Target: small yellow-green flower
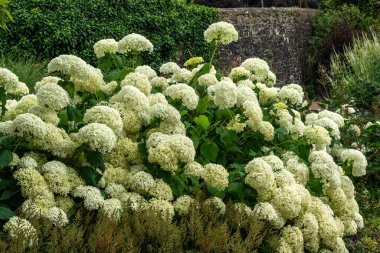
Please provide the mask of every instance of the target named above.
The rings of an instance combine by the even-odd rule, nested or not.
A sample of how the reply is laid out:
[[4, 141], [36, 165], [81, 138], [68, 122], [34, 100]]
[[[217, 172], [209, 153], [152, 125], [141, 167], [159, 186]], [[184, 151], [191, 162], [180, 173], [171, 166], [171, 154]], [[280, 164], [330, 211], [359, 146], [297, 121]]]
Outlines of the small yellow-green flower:
[[197, 66], [199, 64], [204, 62], [204, 61], [203, 57], [193, 57], [189, 59], [184, 63], [185, 68], [186, 67], [193, 66]]
[[280, 102], [273, 104], [273, 107], [277, 109], [287, 109], [288, 107], [285, 103], [281, 102]]

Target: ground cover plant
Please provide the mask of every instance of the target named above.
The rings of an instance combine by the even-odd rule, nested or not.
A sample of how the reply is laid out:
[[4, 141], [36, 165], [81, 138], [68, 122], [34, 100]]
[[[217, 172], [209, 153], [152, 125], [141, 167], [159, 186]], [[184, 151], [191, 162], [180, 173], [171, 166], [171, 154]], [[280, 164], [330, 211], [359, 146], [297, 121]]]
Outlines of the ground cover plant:
[[[212, 49], [211, 58], [194, 57], [186, 61], [182, 67], [171, 61], [160, 66], [159, 74], [147, 65], [141, 65], [141, 54], [154, 52], [154, 45], [144, 36], [132, 33], [117, 41], [111, 38], [98, 41], [93, 47], [100, 64], [97, 69], [75, 55], [61, 55], [51, 60], [47, 67], [50, 75], [37, 82], [34, 87], [34, 95], [11, 71], [0, 68], [1, 110], [0, 134], [1, 178], [0, 213], [5, 237], [11, 244], [0, 244], [3, 248], [15, 247], [22, 250], [55, 245], [54, 241], [44, 242], [44, 227], [36, 219], [50, 224], [57, 233], [70, 229], [85, 232], [86, 241], [100, 236], [96, 213], [131, 231], [140, 227], [139, 237], [122, 234], [123, 229], [114, 233], [120, 244], [105, 244], [115, 249], [122, 245], [149, 252], [157, 248], [163, 251], [175, 249], [209, 252], [243, 251], [280, 252], [348, 252], [342, 237], [355, 234], [364, 225], [355, 197], [355, 189], [350, 178], [366, 175], [367, 160], [359, 150], [342, 145], [341, 138], [345, 133], [345, 117], [332, 111], [309, 112], [302, 87], [296, 84], [275, 88], [276, 77], [265, 61], [257, 58], [246, 59], [240, 66], [232, 69], [228, 77], [221, 75], [212, 65], [219, 45], [238, 41], [238, 33], [231, 24], [220, 22], [211, 25], [203, 34]], [[158, 230], [173, 234], [169, 244], [154, 245]], [[211, 243], [196, 236], [198, 232], [209, 236], [219, 230], [220, 243]], [[75, 215], [82, 210], [89, 212], [90, 222], [82, 222]], [[208, 229], [211, 212], [213, 217], [220, 222]], [[163, 222], [153, 226], [157, 217]], [[83, 228], [79, 224], [88, 224], [89, 228]], [[145, 229], [151, 223], [153, 229]], [[92, 244], [82, 247], [98, 247]], [[230, 216], [238, 213], [237, 219]]]

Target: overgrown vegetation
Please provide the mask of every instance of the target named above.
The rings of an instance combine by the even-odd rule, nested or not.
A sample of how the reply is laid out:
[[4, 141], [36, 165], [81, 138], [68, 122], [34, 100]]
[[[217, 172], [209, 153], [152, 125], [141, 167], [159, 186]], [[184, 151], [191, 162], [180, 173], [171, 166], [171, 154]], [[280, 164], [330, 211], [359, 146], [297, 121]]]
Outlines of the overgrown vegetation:
[[26, 0], [11, 1], [9, 6], [15, 21], [10, 27], [10, 32], [0, 34], [0, 53], [5, 55], [11, 53], [32, 58], [37, 56], [47, 60], [62, 54], [73, 54], [81, 57], [93, 63], [95, 62], [92, 47], [95, 42], [104, 38], [110, 38], [121, 39], [125, 34], [138, 33], [147, 37], [155, 44], [155, 50], [153, 54], [143, 56], [144, 62], [149, 62], [154, 68], [164, 61], [184, 59], [193, 56], [208, 54], [209, 48], [202, 38], [203, 31], [215, 20], [218, 10], [198, 5], [184, 3], [184, 1], [148, 0], [137, 1], [133, 0], [78, 0], [67, 0], [63, 1], [47, 0], [32, 1]]

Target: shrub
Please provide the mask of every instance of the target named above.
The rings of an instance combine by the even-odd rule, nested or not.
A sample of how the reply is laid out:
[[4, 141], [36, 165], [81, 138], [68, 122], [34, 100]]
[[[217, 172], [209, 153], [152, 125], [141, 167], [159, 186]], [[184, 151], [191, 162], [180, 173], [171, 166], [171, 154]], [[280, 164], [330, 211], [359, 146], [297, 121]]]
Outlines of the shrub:
[[[211, 25], [204, 33], [205, 40], [212, 46], [212, 57], [204, 63], [199, 57], [186, 61], [187, 68], [182, 68], [171, 61], [160, 66], [160, 76], [147, 65], [139, 66], [141, 52], [151, 51], [152, 45], [145, 37], [131, 33], [117, 43], [111, 39], [97, 41], [94, 53], [99, 57], [100, 69], [95, 68], [76, 56], [62, 55], [50, 61], [47, 68], [51, 75], [36, 83], [36, 94], [24, 95], [25, 91], [15, 75], [8, 70], [1, 69], [0, 87], [7, 101], [2, 100], [1, 138], [2, 202], [0, 218], [6, 221], [4, 229], [10, 239], [28, 247], [35, 247], [37, 231], [30, 222], [35, 218], [46, 219], [57, 227], [70, 226], [75, 220], [70, 215], [80, 207], [90, 212], [102, 214], [117, 222], [126, 214], [142, 215], [146, 212], [155, 214], [163, 221], [156, 224], [153, 219], [142, 219], [141, 227], [132, 220], [125, 222], [141, 228], [152, 225], [152, 234], [142, 231], [134, 231], [140, 240], [129, 242], [130, 246], [141, 246], [143, 251], [154, 250], [156, 238], [169, 244], [159, 245], [166, 251], [177, 247], [178, 229], [173, 223], [191, 216], [191, 208], [201, 195], [201, 205], [194, 209], [199, 213], [216, 212], [219, 216], [202, 221], [186, 220], [185, 224], [197, 228], [184, 230], [188, 249], [196, 248], [206, 252], [239, 251], [252, 251], [252, 247], [258, 245], [267, 251], [292, 252], [327, 250], [347, 252], [342, 237], [356, 233], [364, 224], [354, 197], [354, 188], [349, 176], [363, 176], [366, 172], [367, 159], [359, 150], [345, 148], [340, 144], [341, 130], [345, 124], [343, 116], [328, 110], [307, 114], [303, 88], [295, 83], [280, 88], [274, 87], [276, 77], [265, 61], [257, 58], [247, 59], [226, 78], [213, 68], [213, 58], [219, 45], [232, 43], [238, 39], [237, 31], [231, 24], [220, 22]], [[227, 218], [229, 202], [236, 210], [232, 214], [240, 212], [249, 217], [235, 222]], [[119, 247], [124, 235], [112, 245], [107, 245], [107, 240], [90, 240], [108, 246]], [[272, 232], [267, 234], [261, 223]], [[249, 220], [249, 227], [240, 229]], [[174, 236], [163, 238], [164, 233]]]
[[354, 38], [362, 35], [363, 34], [369, 34], [371, 30], [375, 31], [379, 30], [379, 21], [374, 18], [367, 15], [356, 6], [350, 5], [343, 5], [335, 8], [331, 7], [323, 9], [322, 11], [316, 14], [312, 23], [313, 34], [310, 41], [309, 50], [310, 54], [309, 59], [308, 70], [304, 81], [310, 86], [311, 90], [315, 90], [314, 95], [324, 93], [328, 94], [330, 92], [328, 88], [321, 83], [321, 69], [330, 69], [330, 58], [333, 53], [342, 53], [345, 46], [349, 46], [353, 42]]
[[8, 9], [9, 0], [1, 0], [0, 3], [0, 27], [4, 30], [8, 30], [7, 24], [9, 21], [13, 21], [13, 18]]
[[343, 55], [335, 54], [332, 58], [331, 71], [327, 72], [324, 79], [328, 85], [331, 85], [334, 95], [341, 98], [342, 103], [347, 102], [352, 99], [355, 106], [361, 109], [378, 113], [380, 109], [380, 104], [378, 103], [380, 96], [380, 76], [379, 72], [380, 64], [380, 44], [377, 35], [373, 34], [371, 38], [366, 36], [364, 38], [356, 40], [351, 47], [347, 47]]
[[151, 0], [136, 1], [132, 0], [113, 0], [109, 1], [103, 0], [67, 0], [63, 1], [43, 0], [33, 1], [22, 0], [10, 2], [10, 8], [15, 20], [11, 27], [10, 32], [2, 34], [0, 38], [0, 54], [8, 54], [9, 52], [31, 58], [36, 56], [43, 57], [48, 60], [61, 54], [73, 54], [94, 63], [95, 58], [92, 51], [92, 47], [95, 42], [105, 37], [120, 39], [127, 33], [137, 33], [142, 34], [149, 38], [155, 45], [155, 52], [150, 55], [144, 55], [144, 60], [150, 63], [155, 67], [159, 66], [162, 62], [170, 60], [178, 60], [180, 56], [187, 57], [206, 54], [209, 49], [202, 39], [201, 34], [215, 19], [217, 15], [217, 10], [197, 5], [185, 4], [181, 1]]

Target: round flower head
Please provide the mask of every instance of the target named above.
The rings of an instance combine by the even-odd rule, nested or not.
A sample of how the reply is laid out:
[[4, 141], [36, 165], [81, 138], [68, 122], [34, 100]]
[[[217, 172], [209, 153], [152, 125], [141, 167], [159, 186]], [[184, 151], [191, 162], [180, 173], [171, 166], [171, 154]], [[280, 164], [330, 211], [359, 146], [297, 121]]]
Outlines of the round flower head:
[[19, 115], [25, 113], [27, 113], [29, 109], [33, 106], [38, 105], [38, 100], [36, 96], [37, 95], [31, 94], [30, 95], [26, 95], [22, 97], [19, 101], [12, 101], [8, 100], [6, 105], [8, 110], [5, 113], [2, 119], [3, 121], [8, 120], [12, 120], [18, 116]]
[[137, 88], [146, 95], [146, 96], [150, 94], [151, 90], [151, 85], [147, 76], [143, 74], [136, 72], [128, 74], [121, 82], [120, 85], [122, 87], [126, 85], [130, 85], [135, 87]]
[[297, 252], [303, 252], [304, 250], [304, 243], [303, 236], [301, 231], [298, 227], [292, 226], [289, 225], [281, 230], [281, 232], [279, 242], [279, 246], [276, 250], [276, 252], [280, 253]]
[[237, 100], [237, 88], [235, 84], [231, 82], [225, 81], [221, 81], [215, 85], [209, 86], [207, 90], [209, 95], [213, 100], [216, 106], [220, 108], [221, 109], [231, 108], [232, 107], [236, 104]]
[[121, 216], [123, 209], [122, 204], [120, 200], [115, 198], [110, 198], [112, 199], [108, 199], [103, 202], [102, 211], [109, 219], [115, 220], [119, 220]]
[[235, 82], [242, 80], [247, 79], [249, 78], [251, 74], [250, 71], [242, 67], [236, 67], [231, 70], [229, 77]]
[[[270, 72], [270, 70], [269, 65], [265, 61], [258, 58], [249, 58], [244, 61], [240, 66], [244, 68], [251, 72], [250, 80], [260, 82], [265, 82], [267, 79]], [[270, 86], [272, 85], [267, 85]]]
[[70, 103], [70, 99], [68, 93], [63, 88], [58, 85], [53, 83], [48, 83], [50, 84], [46, 84], [38, 90], [36, 94], [38, 101], [39, 105], [45, 106], [54, 110], [58, 111], [64, 108]]
[[367, 161], [365, 156], [360, 151], [352, 149], [345, 149], [345, 150], [341, 152], [340, 156], [343, 162], [347, 162], [352, 165], [352, 175], [356, 177], [362, 176], [366, 174]]
[[328, 132], [324, 127], [318, 126], [306, 126], [304, 129], [304, 135], [310, 144], [314, 144], [315, 148], [319, 150], [325, 148], [325, 147], [330, 145], [331, 141], [331, 137], [330, 137]]
[[61, 78], [53, 76], [49, 76], [45, 77], [41, 80], [37, 82], [36, 83], [34, 87], [34, 90], [37, 92], [40, 88], [46, 84], [51, 83], [58, 84], [59, 81], [62, 80]]
[[51, 208], [43, 215], [55, 225], [59, 227], [63, 227], [67, 225], [69, 221], [68, 222], [67, 214], [61, 209], [57, 207], [53, 207]]
[[282, 101], [286, 101], [293, 105], [298, 105], [302, 104], [304, 96], [304, 93], [302, 87], [296, 84], [290, 84], [292, 85], [284, 86], [279, 90], [278, 96]]
[[78, 136], [81, 143], [88, 143], [89, 147], [93, 150], [99, 151], [104, 154], [109, 152], [116, 146], [117, 138], [111, 128], [104, 124], [96, 123], [91, 123], [79, 129]]
[[177, 198], [173, 205], [176, 212], [177, 212], [181, 215], [187, 215], [189, 211], [189, 209], [191, 205], [194, 200], [189, 196], [188, 195], [184, 195], [178, 198]]
[[197, 176], [199, 177], [203, 175], [204, 169], [202, 165], [196, 162], [192, 162], [185, 165], [184, 170], [185, 175], [190, 176]]
[[148, 97], [150, 106], [153, 106], [157, 104], [168, 104], [168, 101], [167, 101], [165, 96], [161, 93], [156, 93], [154, 94], [150, 94]]
[[173, 73], [172, 79], [174, 82], [181, 83], [188, 83], [192, 78], [192, 72], [184, 68], [182, 68]]
[[169, 201], [172, 201], [173, 199], [173, 194], [171, 189], [170, 186], [161, 179], [157, 179], [156, 182], [153, 187], [149, 190], [149, 194], [152, 196], [157, 199], [161, 199]]
[[170, 74], [174, 74], [176, 72], [181, 69], [176, 63], [172, 62], [168, 62], [163, 64], [162, 64], [160, 68], [160, 73], [166, 75]]
[[96, 210], [103, 206], [104, 200], [104, 199], [101, 193], [97, 188], [90, 186], [78, 186], [75, 190], [73, 196], [74, 194], [74, 197], [84, 198], [84, 205], [86, 209], [91, 210]]
[[165, 90], [168, 86], [169, 85], [167, 79], [163, 77], [153, 77], [155, 78], [151, 79], [150, 84], [151, 82], [152, 87], [157, 88], [162, 88], [160, 89]]
[[37, 116], [43, 120], [44, 122], [49, 123], [53, 125], [57, 126], [60, 120], [58, 116], [57, 117], [57, 112], [52, 109], [43, 106], [37, 105], [36, 105], [29, 108], [28, 113], [31, 113]]
[[204, 32], [204, 37], [208, 44], [209, 43], [220, 43], [224, 45], [230, 44], [232, 42], [236, 42], [238, 39], [238, 33], [233, 25], [226, 22], [221, 21], [221, 22], [214, 23], [210, 25], [208, 29]]
[[277, 211], [278, 210], [282, 217], [286, 219], [292, 219], [298, 216], [301, 210], [302, 197], [299, 193], [297, 188], [292, 185], [289, 185], [282, 188], [278, 188], [274, 190], [273, 196], [274, 196], [271, 202]]
[[203, 75], [198, 78], [198, 83], [199, 85], [207, 88], [208, 87], [217, 84], [219, 82], [215, 75], [210, 73], [208, 73]]
[[149, 203], [146, 208], [151, 211], [157, 215], [162, 219], [167, 220], [172, 220], [175, 214], [173, 205], [169, 202], [165, 200], [156, 199], [152, 199]]
[[154, 179], [151, 174], [148, 173], [143, 171], [139, 171], [130, 176], [130, 177], [128, 181], [128, 187], [135, 192], [142, 194], [146, 194], [148, 193], [150, 189], [154, 187], [156, 183]]
[[126, 36], [118, 42], [118, 52], [124, 54], [126, 54], [130, 52], [135, 53], [142, 52], [146, 52], [144, 51], [151, 53], [153, 52], [153, 44], [147, 39], [143, 36], [138, 34], [133, 33]]
[[156, 77], [157, 77], [157, 75], [156, 71], [151, 68], [151, 67], [147, 65], [142, 65], [144, 66], [140, 66], [136, 67], [135, 72], [135, 73], [139, 73], [145, 75], [150, 80], [151, 80]]
[[118, 111], [108, 106], [94, 106], [93, 108], [87, 109], [84, 115], [83, 122], [87, 123], [101, 123], [106, 125], [113, 130], [116, 135], [121, 136], [123, 128], [123, 124], [122, 120]]
[[181, 83], [179, 84], [172, 85], [167, 88], [164, 93], [165, 95], [170, 97], [175, 100], [175, 99], [179, 99], [188, 109], [193, 110], [197, 107], [199, 99], [199, 98], [194, 89], [190, 86], [186, 84]]
[[269, 222], [274, 228], [278, 229], [282, 228], [285, 224], [285, 221], [281, 216], [270, 203], [266, 202], [260, 202], [255, 205], [255, 206], [253, 210], [253, 214], [255, 218]]
[[19, 81], [18, 77], [12, 72], [9, 70], [5, 68], [0, 68], [0, 87], [3, 87], [7, 93], [11, 94], [20, 95], [25, 95], [29, 93], [29, 90], [25, 83]]
[[72, 185], [70, 181], [70, 178], [67, 172], [67, 168], [66, 165], [61, 162], [57, 161], [51, 161], [43, 165], [41, 169], [45, 180], [49, 186], [50, 189], [55, 193], [62, 195], [67, 195], [72, 189]]
[[219, 191], [223, 191], [228, 185], [229, 181], [228, 182], [228, 177], [229, 175], [227, 171], [222, 165], [214, 164], [209, 164], [205, 165], [204, 170], [201, 176], [204, 180]]
[[10, 237], [14, 240], [18, 240], [22, 239], [23, 240], [23, 244], [27, 245], [30, 247], [37, 243], [38, 238], [36, 229], [34, 228], [30, 222], [25, 219], [20, 218], [16, 216], [11, 217], [9, 221], [5, 223], [3, 227], [4, 231], [8, 233]]
[[274, 175], [271, 167], [268, 163], [261, 158], [256, 158], [251, 161], [245, 166], [245, 171], [248, 173], [245, 179], [245, 183], [252, 187], [253, 188], [259, 191], [267, 191], [271, 189], [274, 185], [275, 181], [274, 179]]
[[213, 210], [222, 215], [224, 215], [226, 211], [226, 206], [223, 201], [223, 200], [218, 197], [214, 197], [206, 199], [203, 205], [206, 207], [211, 208], [211, 210]]
[[99, 58], [104, 57], [107, 53], [110, 54], [115, 54], [118, 50], [118, 42], [117, 42], [113, 39], [104, 39], [95, 43], [94, 46], [93, 46], [96, 57]]
[[184, 63], [185, 68], [186, 67], [195, 67], [199, 64], [204, 62], [204, 59], [201, 57], [193, 57], [189, 59]]

